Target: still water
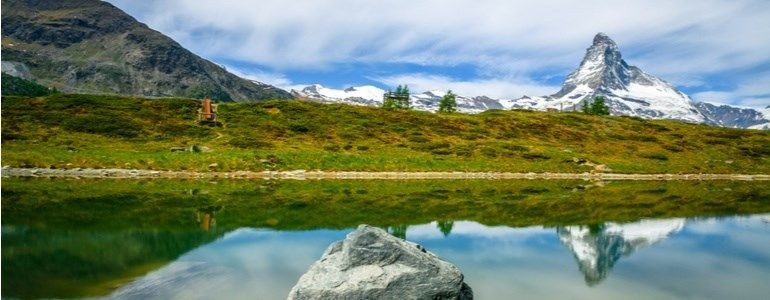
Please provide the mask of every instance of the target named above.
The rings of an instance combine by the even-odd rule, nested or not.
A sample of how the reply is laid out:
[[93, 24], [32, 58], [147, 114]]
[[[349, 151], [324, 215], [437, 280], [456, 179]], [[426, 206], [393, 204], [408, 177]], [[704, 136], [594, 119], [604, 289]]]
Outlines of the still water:
[[2, 206], [2, 294], [4, 298], [83, 297], [182, 299], [284, 299], [301, 274], [316, 260], [331, 242], [341, 239], [360, 223], [375, 224], [400, 237], [420, 244], [462, 270], [477, 299], [619, 299], [764, 299], [770, 292], [770, 189], [763, 184], [722, 182], [710, 183], [462, 182], [244, 182], [232, 183], [168, 181], [164, 182], [29, 180], [4, 180]]

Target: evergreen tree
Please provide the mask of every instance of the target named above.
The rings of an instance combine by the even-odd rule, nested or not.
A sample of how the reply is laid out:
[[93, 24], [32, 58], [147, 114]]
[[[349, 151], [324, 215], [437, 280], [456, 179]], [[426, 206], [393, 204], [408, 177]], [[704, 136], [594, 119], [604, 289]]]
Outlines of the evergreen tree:
[[382, 107], [388, 109], [393, 109], [397, 108], [397, 106], [394, 98], [393, 98], [389, 96], [390, 92], [389, 92], [385, 94], [383, 98], [383, 102]]
[[439, 107], [438, 112], [443, 113], [451, 113], [456, 111], [457, 104], [456, 101], [456, 95], [453, 94], [451, 90], [449, 90], [446, 95], [442, 98], [439, 104]]
[[589, 105], [587, 100], [583, 100], [582, 103], [582, 112], [588, 114], [590, 114], [591, 113]]
[[382, 107], [389, 109], [409, 109], [409, 91], [408, 86], [404, 85], [405, 86], [399, 85], [394, 92], [389, 91], [389, 92], [384, 94]]
[[451, 233], [454, 223], [453, 221], [438, 221], [437, 224], [437, 226], [442, 233], [445, 237], [449, 235]]
[[596, 96], [591, 106], [591, 113], [595, 115], [609, 115], [609, 107], [605, 104], [605, 100], [603, 96]]

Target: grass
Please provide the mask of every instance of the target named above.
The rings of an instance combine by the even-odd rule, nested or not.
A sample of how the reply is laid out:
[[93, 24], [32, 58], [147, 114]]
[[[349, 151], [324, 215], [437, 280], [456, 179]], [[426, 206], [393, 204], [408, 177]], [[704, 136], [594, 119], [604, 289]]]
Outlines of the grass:
[[[592, 116], [579, 113], [557, 113], [494, 110], [475, 115], [463, 114], [438, 114], [301, 101], [270, 101], [250, 104], [224, 103], [219, 105], [220, 128], [196, 124], [198, 101], [187, 99], [149, 99], [125, 97], [80, 95], [53, 95], [44, 97], [3, 97], [2, 157], [4, 165], [19, 167], [65, 168], [80, 167], [207, 171], [215, 162], [219, 171], [278, 169], [385, 171], [500, 171], [523, 172], [587, 172], [593, 169], [575, 162], [581, 160], [604, 164], [615, 172], [634, 173], [770, 173], [770, 132], [722, 128], [669, 121], [650, 121], [637, 118]], [[170, 152], [170, 147], [189, 147], [195, 145], [212, 150], [197, 152]]]

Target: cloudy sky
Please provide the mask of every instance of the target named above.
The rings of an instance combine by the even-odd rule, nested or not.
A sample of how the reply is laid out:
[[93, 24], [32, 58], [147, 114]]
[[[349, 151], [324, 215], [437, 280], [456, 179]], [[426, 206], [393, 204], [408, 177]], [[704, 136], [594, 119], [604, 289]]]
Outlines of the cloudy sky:
[[523, 95], [545, 95], [557, 91], [563, 79], [576, 68], [596, 32], [605, 32], [617, 42], [627, 62], [670, 82], [697, 100], [757, 107], [770, 106], [770, 1], [718, 1], [710, 0], [688, 1], [655, 0], [637, 1], [514, 1], [476, 0], [388, 1], [328, 0], [300, 1], [272, 0], [247, 1], [225, 0], [174, 0], [152, 1], [108, 0], [142, 22], [174, 39], [193, 52], [222, 65], [237, 74], [288, 89], [315, 83], [337, 88], [368, 84], [388, 89], [400, 84], [409, 84], [412, 91], [435, 89], [452, 89], [465, 96], [484, 95], [501, 98], [517, 98]]

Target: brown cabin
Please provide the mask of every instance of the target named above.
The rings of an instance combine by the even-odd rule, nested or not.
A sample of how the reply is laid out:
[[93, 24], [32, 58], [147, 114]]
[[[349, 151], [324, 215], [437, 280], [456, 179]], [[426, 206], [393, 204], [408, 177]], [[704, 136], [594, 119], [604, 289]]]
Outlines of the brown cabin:
[[216, 106], [209, 98], [205, 98], [202, 102], [202, 106], [199, 110], [199, 121], [217, 122]]

